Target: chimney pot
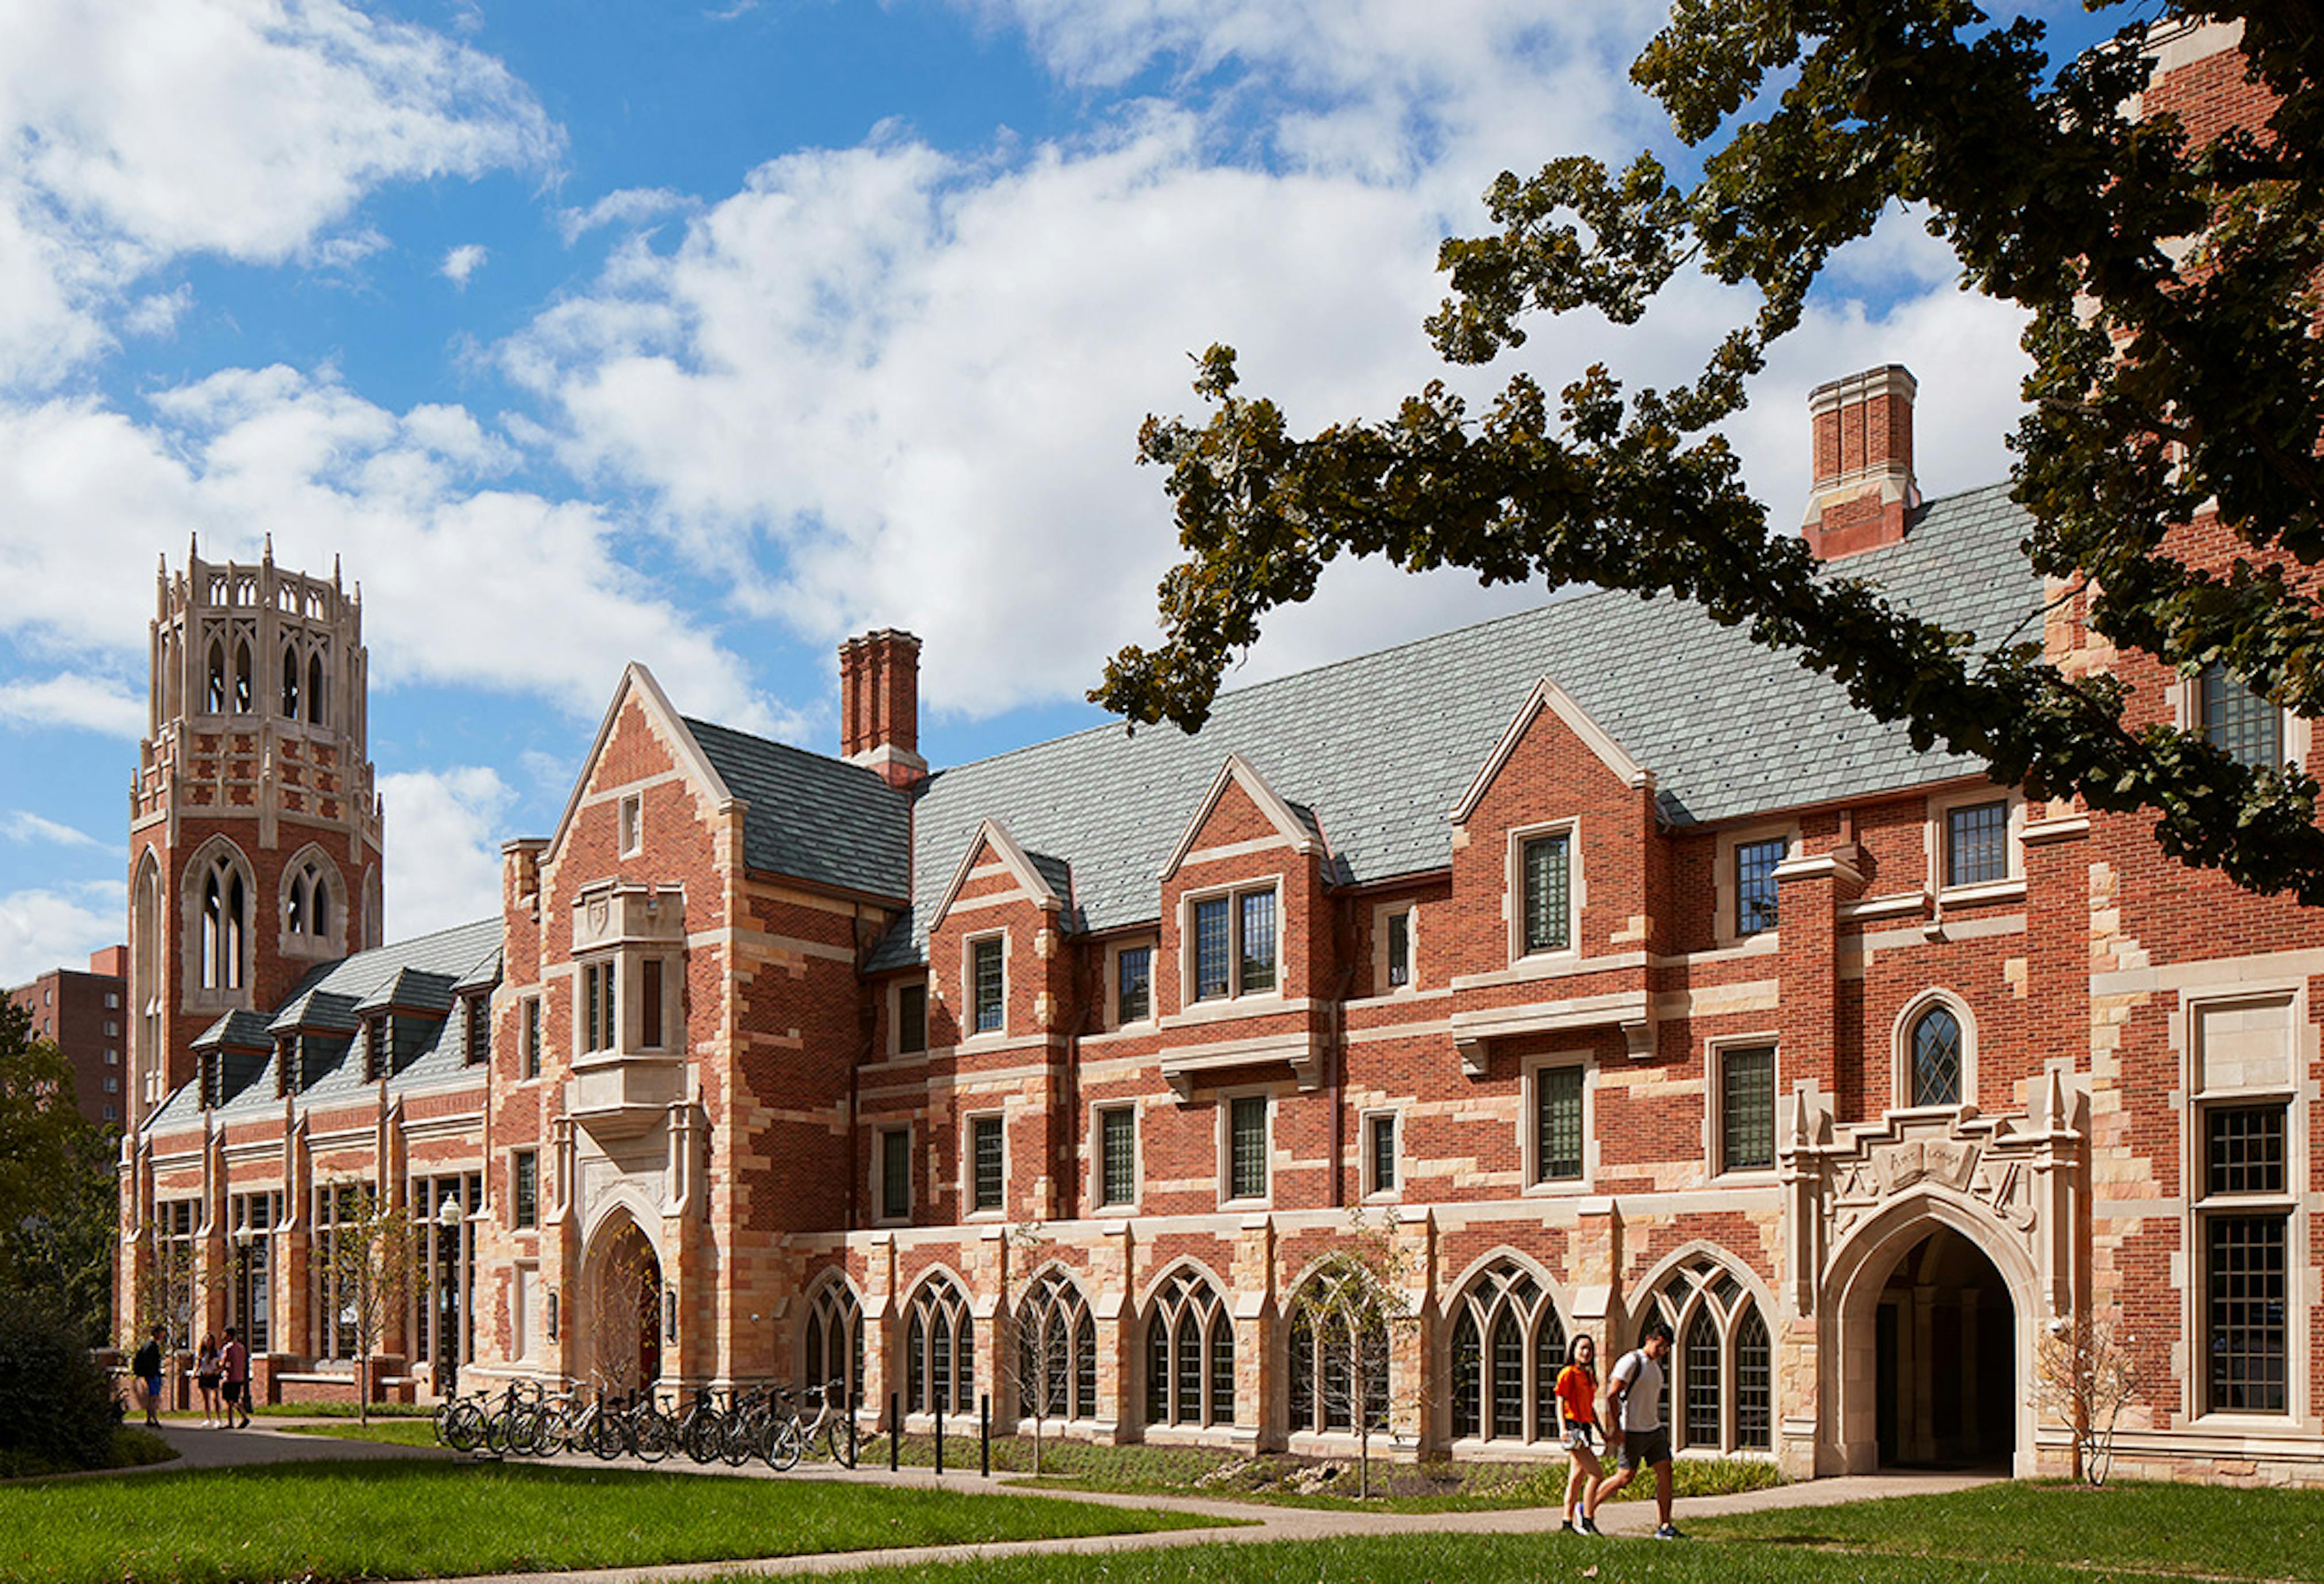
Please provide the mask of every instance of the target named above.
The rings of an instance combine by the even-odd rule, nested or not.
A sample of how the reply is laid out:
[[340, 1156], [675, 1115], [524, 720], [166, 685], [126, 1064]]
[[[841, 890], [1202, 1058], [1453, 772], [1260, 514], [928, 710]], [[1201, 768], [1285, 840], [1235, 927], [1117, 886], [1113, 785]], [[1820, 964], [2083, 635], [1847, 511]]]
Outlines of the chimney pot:
[[1831, 560], [1902, 541], [1921, 498], [1914, 471], [1914, 407], [1918, 383], [1904, 366], [1891, 363], [1820, 385], [1810, 395], [1812, 465], [1811, 494], [1802, 533], [1818, 559]]

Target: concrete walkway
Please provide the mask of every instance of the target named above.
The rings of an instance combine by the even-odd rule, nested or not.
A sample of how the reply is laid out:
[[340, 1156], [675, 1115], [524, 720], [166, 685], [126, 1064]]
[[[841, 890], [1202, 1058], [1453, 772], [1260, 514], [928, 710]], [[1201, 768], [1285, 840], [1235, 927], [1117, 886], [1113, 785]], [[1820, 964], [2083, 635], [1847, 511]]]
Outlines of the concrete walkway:
[[[1284, 1506], [1212, 1498], [1074, 1491], [1063, 1484], [1038, 1493], [1105, 1505], [1166, 1511], [1216, 1518], [1222, 1526], [1144, 1533], [691, 1562], [661, 1566], [485, 1576], [465, 1584], [673, 1584], [688, 1579], [835, 1574], [883, 1566], [982, 1561], [1019, 1554], [1091, 1554], [1216, 1542], [1251, 1543], [1424, 1533], [1540, 1534], [1545, 1544], [1575, 1550], [1636, 1542], [1651, 1533], [1656, 1516], [1652, 1499], [1610, 1504], [1599, 1515], [1605, 1541], [1559, 1534], [1561, 1515], [1556, 1506], [1451, 1513], [1376, 1513]], [[290, 1425], [346, 1422], [260, 1419], [249, 1430], [208, 1431], [195, 1423], [166, 1423], [161, 1434], [181, 1451], [181, 1459], [155, 1468], [216, 1468], [312, 1460], [456, 1456], [448, 1451], [290, 1433]], [[1948, 1493], [2000, 1481], [1989, 1474], [1893, 1473], [1824, 1479], [1678, 1503], [1677, 1522], [1732, 1513], [1822, 1506], [1887, 1496]], [[808, 1467], [779, 1477], [761, 1464], [741, 1470], [697, 1466], [681, 1456], [653, 1467], [663, 1472], [825, 1480], [1000, 1495], [1025, 1494], [1021, 1475], [981, 1476], [914, 1468]], [[570, 1456], [525, 1461], [595, 1468], [595, 1459]], [[616, 1467], [645, 1467], [627, 1459]]]

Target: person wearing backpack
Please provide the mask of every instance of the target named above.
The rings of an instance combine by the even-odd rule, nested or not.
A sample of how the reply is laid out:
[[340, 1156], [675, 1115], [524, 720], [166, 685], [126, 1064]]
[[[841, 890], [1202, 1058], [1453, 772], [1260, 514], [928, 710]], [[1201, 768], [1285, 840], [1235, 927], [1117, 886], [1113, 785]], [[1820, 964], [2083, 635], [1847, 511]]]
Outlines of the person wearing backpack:
[[1595, 1514], [1603, 1503], [1627, 1487], [1641, 1465], [1654, 1469], [1660, 1522], [1654, 1537], [1664, 1541], [1684, 1538], [1673, 1521], [1672, 1449], [1668, 1429], [1662, 1424], [1660, 1406], [1665, 1379], [1663, 1363], [1671, 1349], [1671, 1333], [1658, 1320], [1649, 1327], [1639, 1347], [1618, 1360], [1610, 1376], [1609, 1441], [1616, 1452], [1617, 1474], [1595, 1486], [1588, 1497], [1586, 1515], [1590, 1528], [1595, 1530]]
[[162, 1387], [164, 1328], [157, 1324], [133, 1358], [132, 1373], [144, 1394], [147, 1426], [158, 1429], [161, 1424], [159, 1414]]

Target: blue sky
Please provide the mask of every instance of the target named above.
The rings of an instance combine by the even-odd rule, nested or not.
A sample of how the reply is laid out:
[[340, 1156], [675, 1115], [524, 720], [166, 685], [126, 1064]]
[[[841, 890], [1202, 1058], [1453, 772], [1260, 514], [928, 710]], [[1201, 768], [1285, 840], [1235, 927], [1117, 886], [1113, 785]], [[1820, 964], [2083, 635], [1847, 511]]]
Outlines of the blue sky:
[[[404, 935], [491, 910], [499, 840], [549, 830], [623, 662], [645, 660], [683, 709], [828, 750], [836, 740], [835, 644], [890, 624], [924, 636], [924, 748], [949, 764], [1098, 720], [1081, 699], [1110, 652], [1151, 633], [1154, 585], [1174, 551], [1158, 479], [1132, 460], [1139, 418], [1189, 408], [1187, 353], [1223, 339], [1303, 425], [1379, 410], [1436, 373], [1417, 323], [1437, 301], [1435, 241], [1481, 224], [1475, 196], [1499, 169], [1670, 141], [1621, 75], [1659, 6], [1393, 0], [727, 0], [722, 4], [467, 0], [13, 0], [0, 17], [0, 952], [3, 985], [122, 938], [127, 787], [143, 718], [143, 655], [158, 557], [251, 558], [270, 533], [281, 562], [362, 582], [374, 686], [371, 746], [389, 805], [389, 930]], [[1999, 477], [2020, 368], [2013, 313], [1956, 292], [1945, 255], [1901, 216], [1859, 246], [1765, 376], [1734, 436], [1779, 523], [1804, 497], [1804, 390], [1872, 362], [1905, 361], [1922, 378], [1919, 465], [1932, 495]], [[1277, 625], [1242, 672], [1253, 680], [1499, 612], [1542, 596], [1353, 566]], [[1483, 390], [1522, 365], [1555, 385], [1597, 357], [1643, 381], [1683, 375], [1738, 306], [1692, 281], [1631, 330], [1580, 321], [1543, 328], [1519, 358], [1454, 383]], [[2035, 7], [2088, 38], [2078, 7]]]

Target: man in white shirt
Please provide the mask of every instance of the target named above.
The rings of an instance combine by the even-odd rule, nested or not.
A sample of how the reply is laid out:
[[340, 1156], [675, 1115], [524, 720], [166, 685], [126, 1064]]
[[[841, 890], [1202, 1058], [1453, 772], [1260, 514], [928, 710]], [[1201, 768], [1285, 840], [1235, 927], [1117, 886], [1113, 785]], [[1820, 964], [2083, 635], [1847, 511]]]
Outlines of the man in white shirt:
[[1609, 1380], [1609, 1397], [1612, 1411], [1607, 1438], [1616, 1452], [1617, 1473], [1595, 1485], [1586, 1502], [1585, 1522], [1591, 1533], [1596, 1533], [1595, 1515], [1601, 1505], [1629, 1484], [1641, 1464], [1653, 1468], [1655, 1477], [1659, 1523], [1654, 1537], [1667, 1540], [1683, 1538], [1672, 1521], [1673, 1489], [1670, 1436], [1661, 1421], [1664, 1366], [1672, 1343], [1669, 1330], [1658, 1320], [1650, 1325], [1638, 1348], [1625, 1355], [1615, 1366]]

